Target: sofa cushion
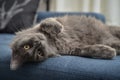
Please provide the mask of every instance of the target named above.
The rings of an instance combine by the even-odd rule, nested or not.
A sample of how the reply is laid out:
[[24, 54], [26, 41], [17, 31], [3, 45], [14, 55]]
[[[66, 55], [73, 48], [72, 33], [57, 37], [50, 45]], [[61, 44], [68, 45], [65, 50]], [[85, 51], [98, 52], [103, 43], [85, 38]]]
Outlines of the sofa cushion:
[[[120, 80], [120, 56], [118, 56], [111, 60], [97, 59], [88, 58], [75, 56], [65, 56], [50, 58], [41, 63], [27, 63], [25, 64], [21, 67], [15, 71], [11, 71], [10, 68], [11, 48], [10, 50], [9, 44], [11, 43], [11, 42], [14, 36], [13, 34], [0, 34], [0, 80]], [[99, 17], [100, 19], [104, 21], [106, 19], [103, 17]], [[50, 15], [47, 17], [51, 16], [55, 16], [53, 14], [49, 15], [51, 14], [45, 13], [48, 14], [45, 16]], [[42, 14], [40, 19], [41, 21], [42, 17], [45, 18], [44, 14], [45, 14], [44, 12], [43, 16]], [[55, 15], [59, 15], [57, 14], [55, 13]]]
[[120, 56], [115, 57], [114, 59], [110, 60], [94, 59], [81, 57], [75, 56], [65, 56], [50, 58], [41, 63], [27, 63], [25, 64], [17, 70], [15, 71], [11, 71], [9, 67], [10, 64], [11, 50], [9, 46], [9, 45], [11, 41], [14, 36], [15, 35], [9, 34], [0, 34], [0, 80], [35, 80], [120, 80]]
[[2, 62], [2, 63], [10, 60], [11, 52], [10, 45], [11, 41], [14, 36], [15, 35], [9, 34], [0, 34], [0, 62]]
[[55, 17], [67, 15], [82, 15], [95, 17], [97, 19], [103, 22], [104, 23], [105, 23], [105, 19], [104, 15], [96, 13], [91, 12], [91, 13], [77, 12], [38, 12], [37, 15], [37, 22], [39, 22], [44, 19], [47, 18], [51, 17]]
[[30, 27], [33, 23], [34, 17], [36, 13], [37, 8], [39, 3], [39, 0], [0, 0], [0, 33], [13, 33], [18, 31], [22, 29], [24, 29]]

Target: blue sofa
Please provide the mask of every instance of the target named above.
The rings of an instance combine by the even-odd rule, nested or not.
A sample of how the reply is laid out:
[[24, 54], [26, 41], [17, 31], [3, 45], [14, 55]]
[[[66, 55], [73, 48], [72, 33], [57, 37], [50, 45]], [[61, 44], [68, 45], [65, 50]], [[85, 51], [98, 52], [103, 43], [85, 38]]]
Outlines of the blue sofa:
[[[118, 56], [111, 60], [95, 59], [87, 58], [83, 57], [71, 56], [64, 56], [52, 58], [50, 58], [41, 63], [27, 63], [22, 66], [22, 67], [15, 71], [11, 71], [9, 67], [10, 64], [11, 50], [9, 47], [9, 45], [15, 35], [13, 34], [12, 34], [2, 33], [4, 34], [0, 34], [0, 80], [120, 80], [120, 56]], [[105, 18], [103, 15], [95, 13], [63, 13], [45, 12], [40, 12], [38, 13], [37, 22], [39, 22], [43, 19], [49, 17], [67, 15], [65, 14], [71, 15], [76, 14], [74, 15], [79, 15], [94, 16], [98, 19], [105, 23]]]

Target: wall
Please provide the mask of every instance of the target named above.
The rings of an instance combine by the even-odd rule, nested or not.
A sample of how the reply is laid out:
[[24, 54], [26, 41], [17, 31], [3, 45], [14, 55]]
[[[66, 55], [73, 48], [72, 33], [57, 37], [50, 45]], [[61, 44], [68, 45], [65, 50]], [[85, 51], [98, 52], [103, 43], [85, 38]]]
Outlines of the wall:
[[107, 24], [114, 25], [120, 25], [120, 8], [119, 10], [120, 6], [120, 0], [51, 0], [51, 2], [50, 11], [54, 11], [65, 12], [95, 12], [104, 14], [107, 20]]

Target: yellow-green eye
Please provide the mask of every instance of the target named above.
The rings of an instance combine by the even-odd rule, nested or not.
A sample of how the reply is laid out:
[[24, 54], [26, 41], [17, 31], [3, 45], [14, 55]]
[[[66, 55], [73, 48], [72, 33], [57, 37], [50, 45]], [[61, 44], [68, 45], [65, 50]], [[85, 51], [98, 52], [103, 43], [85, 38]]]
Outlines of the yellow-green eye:
[[26, 50], [30, 49], [30, 45], [24, 45], [24, 49]]

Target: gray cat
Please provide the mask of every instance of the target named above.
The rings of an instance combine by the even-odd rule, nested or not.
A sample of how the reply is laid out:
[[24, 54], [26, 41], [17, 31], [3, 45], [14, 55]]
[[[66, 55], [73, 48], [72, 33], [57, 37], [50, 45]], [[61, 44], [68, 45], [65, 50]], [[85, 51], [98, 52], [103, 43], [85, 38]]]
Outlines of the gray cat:
[[41, 23], [29, 29], [23, 30], [17, 33], [16, 32], [16, 36], [13, 41], [11, 45], [12, 53], [10, 68], [13, 70], [17, 69], [17, 68], [25, 62], [32, 61], [42, 61], [50, 57], [62, 55], [70, 55], [79, 56], [96, 58], [107, 59], [112, 59], [116, 54], [120, 54], [119, 50], [120, 46], [120, 28], [116, 27], [108, 26], [104, 24], [100, 21], [92, 17], [80, 16], [62, 16], [64, 17], [60, 17], [48, 18], [40, 22]]

